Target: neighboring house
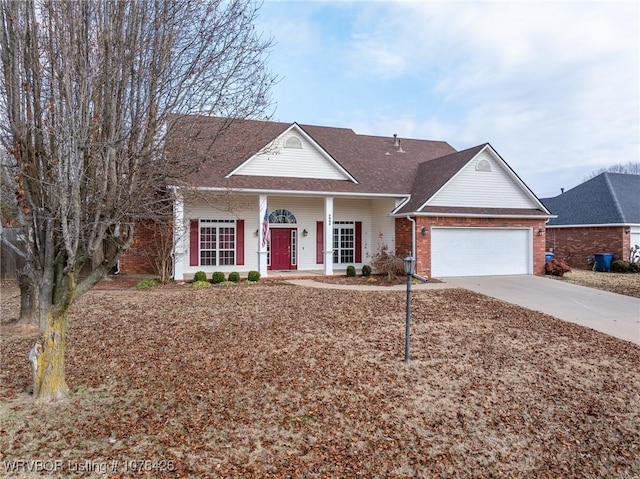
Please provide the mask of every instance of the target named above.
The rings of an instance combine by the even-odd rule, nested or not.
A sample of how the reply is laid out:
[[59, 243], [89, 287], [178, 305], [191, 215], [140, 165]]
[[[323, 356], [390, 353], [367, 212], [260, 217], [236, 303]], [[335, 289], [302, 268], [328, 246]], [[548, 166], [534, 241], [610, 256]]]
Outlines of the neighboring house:
[[[359, 269], [384, 247], [402, 257], [414, 253], [417, 259], [416, 273], [430, 277], [477, 275], [544, 274], [544, 226], [551, 213], [488, 143], [458, 152], [445, 142], [360, 135], [349, 129], [260, 121], [234, 122], [230, 127], [218, 118], [192, 116], [180, 118], [168, 129], [167, 156], [175, 161], [202, 162], [202, 168], [195, 174], [172, 185], [176, 198], [174, 209], [174, 279], [190, 279], [196, 271], [259, 271], [263, 277], [276, 270], [321, 271], [329, 275], [353, 265]], [[263, 241], [265, 215], [269, 222], [270, 241]]]
[[640, 245], [640, 175], [613, 173], [603, 173], [555, 197], [541, 200], [556, 217], [551, 219], [547, 225], [546, 248], [555, 254], [556, 258], [566, 258], [570, 265], [577, 268], [592, 268], [591, 261], [595, 253], [605, 253], [614, 254], [613, 259], [629, 260], [630, 249], [635, 245]]

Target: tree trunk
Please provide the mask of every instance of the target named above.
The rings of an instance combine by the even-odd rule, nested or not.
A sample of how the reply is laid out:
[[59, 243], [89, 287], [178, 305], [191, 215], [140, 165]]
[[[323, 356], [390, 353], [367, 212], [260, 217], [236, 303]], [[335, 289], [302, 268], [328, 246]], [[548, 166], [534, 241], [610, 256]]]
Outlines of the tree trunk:
[[58, 314], [50, 310], [47, 314], [46, 325], [30, 352], [29, 359], [31, 363], [33, 375], [33, 397], [39, 401], [49, 401], [61, 399], [67, 396], [69, 391], [65, 377], [65, 364], [64, 360], [67, 323], [66, 309]]
[[36, 312], [36, 288], [34, 283], [27, 272], [23, 270], [18, 272], [18, 282], [20, 290], [20, 315], [18, 319], [18, 324], [33, 325], [38, 325], [38, 318]]

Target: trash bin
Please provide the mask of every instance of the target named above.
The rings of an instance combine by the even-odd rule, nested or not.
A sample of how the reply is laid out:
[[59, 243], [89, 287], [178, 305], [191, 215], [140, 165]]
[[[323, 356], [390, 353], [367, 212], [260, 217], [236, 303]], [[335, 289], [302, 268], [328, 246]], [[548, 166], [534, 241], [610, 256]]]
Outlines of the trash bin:
[[594, 253], [595, 266], [595, 270], [601, 272], [609, 272], [611, 268], [612, 259], [614, 254], [608, 253]]
[[550, 252], [546, 252], [545, 255], [545, 263], [548, 262], [553, 261], [555, 257], [554, 253]]

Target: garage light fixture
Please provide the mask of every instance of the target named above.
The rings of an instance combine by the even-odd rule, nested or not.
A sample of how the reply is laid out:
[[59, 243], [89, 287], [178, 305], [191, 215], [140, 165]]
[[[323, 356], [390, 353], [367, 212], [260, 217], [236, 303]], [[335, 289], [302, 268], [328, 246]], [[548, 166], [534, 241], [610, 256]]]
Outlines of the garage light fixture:
[[424, 237], [425, 236], [428, 234], [428, 229], [425, 225], [423, 228], [422, 226], [421, 233]]
[[541, 228], [539, 228], [537, 234], [539, 235], [537, 236], [542, 236], [544, 234], [544, 230]]

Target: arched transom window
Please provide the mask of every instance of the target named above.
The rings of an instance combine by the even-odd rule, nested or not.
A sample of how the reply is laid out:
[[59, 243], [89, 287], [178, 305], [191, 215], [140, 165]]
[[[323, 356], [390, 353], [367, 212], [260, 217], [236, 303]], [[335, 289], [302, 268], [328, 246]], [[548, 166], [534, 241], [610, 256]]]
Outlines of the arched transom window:
[[269, 216], [269, 224], [296, 224], [297, 222], [296, 218], [289, 210], [283, 209], [275, 209]]

